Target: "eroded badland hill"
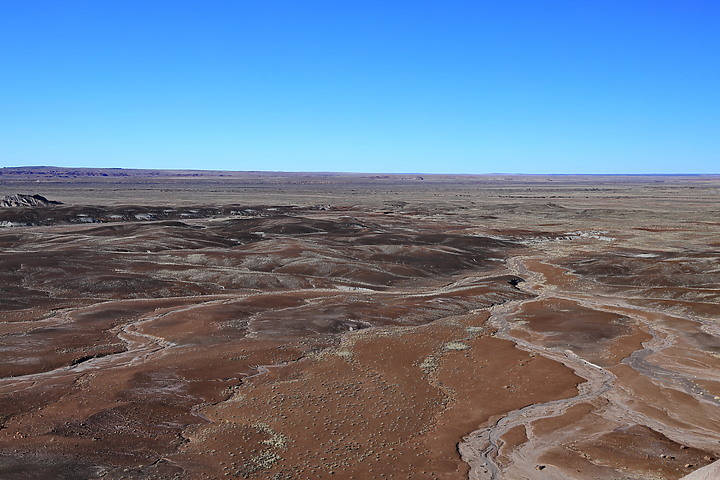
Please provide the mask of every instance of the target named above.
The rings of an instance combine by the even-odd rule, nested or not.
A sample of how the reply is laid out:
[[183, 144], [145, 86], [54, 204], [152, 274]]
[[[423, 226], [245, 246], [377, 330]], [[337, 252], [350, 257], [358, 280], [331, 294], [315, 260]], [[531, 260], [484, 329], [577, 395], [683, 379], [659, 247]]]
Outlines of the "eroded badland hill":
[[262, 479], [677, 479], [715, 461], [720, 453], [720, 178], [711, 176], [657, 177], [358, 175], [57, 169], [39, 168], [0, 169], [0, 195], [41, 195], [45, 202], [15, 196], [0, 212], [0, 479], [108, 479], [239, 478]]

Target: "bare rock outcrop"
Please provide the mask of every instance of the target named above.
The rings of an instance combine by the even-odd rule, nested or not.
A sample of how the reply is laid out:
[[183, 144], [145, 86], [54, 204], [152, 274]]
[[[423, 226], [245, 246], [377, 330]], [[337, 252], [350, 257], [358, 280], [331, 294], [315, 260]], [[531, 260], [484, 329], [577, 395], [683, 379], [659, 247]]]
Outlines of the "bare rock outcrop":
[[38, 194], [33, 195], [23, 194], [15, 194], [13, 195], [8, 195], [0, 198], [0, 207], [30, 207], [43, 206], [58, 205], [63, 202], [49, 200], [43, 196]]

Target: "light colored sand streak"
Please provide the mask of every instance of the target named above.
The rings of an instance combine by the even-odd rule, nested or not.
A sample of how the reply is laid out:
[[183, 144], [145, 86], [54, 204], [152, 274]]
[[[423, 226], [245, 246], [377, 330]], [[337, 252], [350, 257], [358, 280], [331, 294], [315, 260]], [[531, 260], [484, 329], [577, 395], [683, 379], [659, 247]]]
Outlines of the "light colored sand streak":
[[[531, 478], [538, 473], [535, 468], [544, 449], [542, 443], [528, 431], [528, 439], [523, 446], [510, 453], [508, 464], [499, 464], [498, 456], [503, 444], [502, 437], [510, 430], [519, 426], [527, 426], [536, 420], [560, 416], [573, 406], [602, 399], [611, 401], [605, 415], [612, 419], [646, 425], [681, 443], [706, 445], [709, 440], [720, 436], [714, 429], [695, 426], [695, 431], [678, 432], [676, 428], [634, 410], [628, 401], [634, 394], [615, 385], [616, 377], [609, 371], [585, 360], [570, 350], [543, 347], [510, 335], [512, 318], [526, 302], [554, 298], [573, 301], [590, 309], [615, 313], [621, 312], [647, 328], [653, 338], [621, 361], [639, 373], [666, 387], [686, 392], [697, 400], [715, 405], [720, 405], [717, 398], [704, 391], [685, 375], [651, 363], [647, 358], [673, 345], [676, 336], [667, 329], [652, 324], [653, 311], [626, 304], [621, 297], [591, 299], [583, 294], [574, 295], [558, 291], [557, 286], [546, 283], [544, 275], [528, 268], [528, 260], [541, 261], [533, 257], [515, 257], [508, 260], [507, 265], [512, 273], [525, 279], [519, 287], [538, 296], [530, 300], [513, 301], [492, 308], [488, 324], [497, 329], [496, 336], [512, 341], [521, 349], [563, 363], [586, 381], [578, 386], [578, 395], [571, 398], [533, 405], [511, 412], [489, 425], [466, 436], [457, 446], [462, 457], [470, 467], [469, 480], [496, 480], [506, 478], [519, 478], [519, 474]], [[576, 478], [551, 466], [543, 466], [543, 478], [570, 479]]]

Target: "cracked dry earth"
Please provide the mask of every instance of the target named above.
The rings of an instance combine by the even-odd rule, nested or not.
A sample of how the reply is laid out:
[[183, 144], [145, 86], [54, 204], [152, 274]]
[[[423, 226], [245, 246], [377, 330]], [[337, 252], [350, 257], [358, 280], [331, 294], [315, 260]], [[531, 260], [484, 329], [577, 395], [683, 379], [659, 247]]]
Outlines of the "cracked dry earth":
[[0, 230], [0, 377], [0, 479], [108, 479], [239, 478], [260, 479], [677, 479], [715, 461], [720, 452], [720, 271], [719, 216], [711, 200], [702, 212], [691, 201], [682, 217], [687, 235], [678, 231], [677, 207], [638, 209], [634, 201], [594, 198], [560, 206], [538, 202], [527, 208], [485, 201], [484, 207], [449, 216], [440, 205], [415, 209], [365, 206], [317, 208], [258, 207], [228, 216], [225, 209], [205, 218], [13, 227]]

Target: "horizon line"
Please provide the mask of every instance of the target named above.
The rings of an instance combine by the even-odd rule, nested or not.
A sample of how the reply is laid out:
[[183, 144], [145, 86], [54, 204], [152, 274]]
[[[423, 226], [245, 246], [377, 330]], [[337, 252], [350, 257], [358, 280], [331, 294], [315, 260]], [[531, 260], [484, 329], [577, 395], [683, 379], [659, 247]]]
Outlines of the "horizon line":
[[495, 172], [475, 173], [459, 172], [455, 173], [409, 172], [381, 172], [359, 171], [312, 171], [290, 170], [237, 170], [182, 168], [139, 168], [117, 167], [89, 167], [85, 166], [71, 167], [47, 165], [21, 165], [17, 166], [8, 166], [0, 167], [0, 170], [25, 169], [54, 169], [77, 170], [111, 170], [171, 172], [216, 172], [241, 173], [298, 174], [337, 175], [390, 175], [397, 176], [401, 175], [432, 176], [494, 176], [505, 175], [528, 176], [720, 176], [720, 173], [654, 173], [650, 172], [636, 173], [537, 173], [511, 172]]

